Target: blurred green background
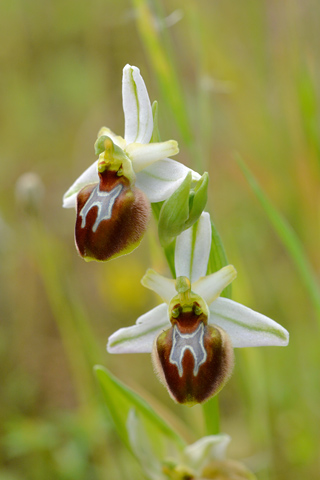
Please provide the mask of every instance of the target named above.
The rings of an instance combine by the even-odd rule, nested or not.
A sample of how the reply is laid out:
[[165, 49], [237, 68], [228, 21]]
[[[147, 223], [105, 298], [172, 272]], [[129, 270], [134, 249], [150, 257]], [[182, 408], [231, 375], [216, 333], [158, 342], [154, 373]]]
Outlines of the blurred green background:
[[[74, 211], [61, 209], [61, 196], [81, 172], [94, 161], [93, 143], [101, 126], [106, 125], [122, 136], [124, 127], [121, 100], [122, 68], [127, 62], [140, 68], [151, 98], [159, 101], [159, 121], [162, 139], [174, 138], [180, 142], [179, 160], [199, 171], [210, 171], [210, 195], [208, 207], [225, 244], [228, 257], [239, 272], [233, 287], [233, 298], [275, 319], [290, 331], [290, 347], [236, 350], [236, 367], [232, 379], [220, 395], [221, 429], [232, 436], [229, 456], [245, 461], [261, 480], [317, 479], [320, 471], [320, 405], [319, 290], [305, 266], [304, 257], [273, 226], [234, 158], [238, 151], [259, 182], [261, 188], [292, 227], [314, 272], [320, 271], [319, 220], [320, 132], [319, 128], [320, 42], [319, 24], [320, 6], [315, 0], [293, 1], [215, 0], [128, 1], [92, 0], [2, 0], [0, 7], [0, 340], [0, 480], [87, 479], [142, 479], [142, 471], [120, 443], [104, 409], [91, 367], [100, 362], [143, 396], [193, 441], [204, 433], [200, 408], [176, 407], [154, 375], [149, 355], [111, 356], [104, 351], [107, 338], [116, 328], [132, 324], [137, 317], [157, 304], [158, 299], [140, 285], [140, 279], [149, 266], [166, 275], [168, 271], [153, 226], [134, 254], [106, 264], [86, 263], [77, 256], [73, 241]], [[16, 182], [24, 172], [34, 172], [40, 176], [45, 190], [36, 212], [30, 211], [17, 195]]]

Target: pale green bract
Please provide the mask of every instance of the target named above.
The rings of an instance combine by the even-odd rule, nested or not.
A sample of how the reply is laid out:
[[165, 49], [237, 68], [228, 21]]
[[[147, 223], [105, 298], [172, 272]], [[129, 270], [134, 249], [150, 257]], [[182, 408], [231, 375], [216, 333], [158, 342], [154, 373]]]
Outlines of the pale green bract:
[[[169, 140], [165, 142], [149, 143], [152, 137], [154, 126], [151, 104], [145, 84], [138, 68], [134, 66], [126, 65], [123, 70], [122, 89], [123, 106], [125, 123], [125, 131], [124, 138], [115, 134], [108, 128], [104, 127], [99, 131], [98, 140], [102, 136], [107, 136], [122, 150], [122, 154], [132, 165], [132, 169], [134, 173], [136, 186], [144, 192], [152, 203], [166, 200], [180, 185], [190, 171], [194, 181], [200, 180], [200, 175], [182, 164], [167, 157], [175, 155], [179, 152], [177, 141]], [[77, 195], [82, 188], [90, 184], [98, 183], [99, 179], [97, 167], [98, 160], [81, 174], [64, 195], [63, 200], [63, 207], [68, 208], [76, 207]]]
[[[196, 223], [177, 237], [175, 251], [175, 268], [177, 277], [183, 276], [190, 279], [192, 291], [201, 297], [207, 304], [209, 311], [208, 323], [220, 327], [227, 332], [234, 347], [275, 346], [287, 346], [289, 339], [289, 333], [279, 324], [267, 317], [241, 304], [226, 298], [220, 297], [222, 290], [233, 281], [236, 276], [236, 272], [233, 266], [229, 265], [210, 275], [206, 275], [211, 245], [211, 225], [209, 213], [204, 212]], [[176, 295], [175, 280], [166, 278], [153, 270], [148, 270], [142, 281], [143, 285], [157, 293], [164, 302], [138, 318], [135, 325], [125, 328], [121, 328], [109, 337], [107, 349], [110, 353], [125, 353], [152, 352], [154, 340], [162, 331], [171, 327], [168, 312], [168, 306], [172, 298]]]
[[164, 203], [161, 209], [159, 216], [158, 230], [160, 243], [164, 247], [168, 246], [174, 238], [193, 225], [198, 220], [206, 205], [207, 201], [207, 194], [209, 178], [206, 171], [194, 186], [191, 172], [189, 172], [182, 183], [177, 189]]
[[229, 436], [225, 434], [213, 435], [203, 437], [194, 443], [186, 446], [175, 451], [171, 451], [171, 455], [160, 459], [155, 455], [150, 437], [145, 429], [141, 420], [141, 415], [135, 409], [131, 409], [128, 416], [127, 424], [128, 436], [131, 448], [134, 454], [139, 461], [148, 478], [152, 480], [164, 480], [170, 478], [193, 478], [200, 478], [202, 469], [211, 462], [218, 460], [225, 460], [227, 447], [231, 440]]

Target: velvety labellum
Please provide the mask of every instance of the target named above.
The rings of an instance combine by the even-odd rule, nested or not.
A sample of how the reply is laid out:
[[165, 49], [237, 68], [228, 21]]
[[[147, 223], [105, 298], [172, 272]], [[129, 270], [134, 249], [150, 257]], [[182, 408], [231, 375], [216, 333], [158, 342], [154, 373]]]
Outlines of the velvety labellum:
[[97, 207], [97, 213], [95, 222], [92, 227], [92, 231], [95, 233], [101, 221], [110, 219], [112, 216], [112, 210], [116, 199], [119, 195], [123, 187], [120, 183], [109, 192], [107, 191], [100, 191], [99, 184], [94, 188], [89, 198], [84, 206], [80, 212], [80, 216], [82, 217], [81, 228], [84, 228], [86, 225], [86, 217], [88, 213], [93, 207]]
[[94, 260], [105, 261], [130, 252], [139, 245], [147, 226], [150, 213], [150, 207], [148, 199], [142, 191], [130, 185], [129, 181], [123, 176], [117, 176], [116, 172], [106, 170], [103, 173], [99, 173], [100, 183], [86, 186], [79, 193], [77, 199], [77, 215], [75, 231], [75, 237], [76, 245], [81, 256], [88, 260]]
[[159, 374], [161, 380], [165, 385], [173, 399], [179, 403], [190, 405], [203, 402], [219, 391], [229, 378], [233, 367], [233, 350], [228, 335], [219, 327], [207, 325], [207, 319], [204, 314], [196, 315], [192, 312], [184, 312], [176, 319], [171, 319], [173, 326], [159, 335], [155, 342], [153, 353], [153, 359], [155, 367]]
[[193, 356], [194, 362], [193, 375], [197, 376], [200, 366], [207, 360], [207, 354], [203, 342], [205, 328], [203, 322], [201, 322], [195, 332], [188, 334], [182, 334], [176, 324], [174, 325], [172, 334], [173, 340], [169, 360], [170, 364], [176, 364], [178, 369], [179, 375], [181, 378], [183, 375], [183, 369], [182, 362], [186, 351], [189, 350]]

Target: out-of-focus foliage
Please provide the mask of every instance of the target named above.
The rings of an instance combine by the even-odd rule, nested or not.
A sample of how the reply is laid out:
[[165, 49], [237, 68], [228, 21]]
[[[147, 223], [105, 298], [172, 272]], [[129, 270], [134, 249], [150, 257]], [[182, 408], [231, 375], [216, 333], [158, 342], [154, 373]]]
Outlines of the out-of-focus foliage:
[[[264, 192], [293, 228], [314, 271], [319, 273], [319, 208], [320, 146], [319, 111], [320, 60], [319, 3], [314, 0], [284, 2], [272, 1], [192, 0], [76, 1], [1, 0], [0, 7], [0, 365], [1, 382], [0, 397], [0, 480], [85, 479], [141, 479], [139, 467], [117, 438], [112, 425], [106, 418], [92, 371], [94, 363], [102, 363], [159, 409], [158, 401], [175, 412], [196, 435], [203, 435], [200, 408], [176, 408], [154, 376], [149, 356], [112, 356], [103, 351], [108, 335], [121, 326], [127, 326], [157, 302], [138, 282], [148, 266], [168, 274], [154, 227], [135, 253], [105, 265], [85, 263], [78, 257], [73, 242], [74, 211], [61, 209], [61, 197], [74, 179], [95, 159], [93, 144], [102, 124], [122, 132], [121, 77], [124, 64], [139, 65], [152, 100], [159, 100], [159, 125], [162, 139], [177, 138], [180, 148], [179, 160], [210, 176], [208, 208], [223, 240], [229, 260], [237, 268], [238, 277], [233, 286], [233, 297], [283, 324], [291, 333], [290, 347], [238, 350], [234, 376], [220, 396], [221, 429], [233, 437], [229, 457], [244, 458], [259, 480], [318, 479], [319, 468], [319, 427], [320, 375], [319, 325], [311, 299], [295, 266], [234, 159], [234, 151], [238, 151], [257, 178]], [[46, 190], [37, 210], [27, 211], [15, 199], [16, 179], [29, 170], [39, 175]]]

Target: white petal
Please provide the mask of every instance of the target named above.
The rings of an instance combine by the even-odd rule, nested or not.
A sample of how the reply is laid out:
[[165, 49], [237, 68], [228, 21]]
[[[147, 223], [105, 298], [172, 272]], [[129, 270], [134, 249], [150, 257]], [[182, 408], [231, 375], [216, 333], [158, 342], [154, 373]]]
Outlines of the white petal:
[[106, 127], [102, 127], [98, 133], [98, 138], [103, 135], [105, 135], [112, 139], [113, 142], [123, 150], [124, 150], [126, 146], [126, 142], [123, 137], [116, 135], [113, 131]]
[[76, 198], [79, 191], [85, 186], [89, 184], [96, 183], [99, 181], [98, 170], [97, 172], [97, 167], [98, 159], [88, 168], [84, 171], [72, 185], [64, 195], [63, 198], [63, 208], [76, 208]]
[[192, 444], [186, 447], [184, 451], [184, 458], [188, 465], [189, 465], [199, 473], [205, 465], [215, 460], [223, 460], [226, 456], [226, 449], [231, 439], [229, 435], [223, 434], [213, 435], [204, 437]]
[[210, 305], [210, 316], [209, 323], [217, 325], [223, 328], [229, 335], [234, 347], [275, 346], [286, 346], [289, 341], [289, 333], [280, 325], [271, 319], [236, 302], [225, 298], [220, 297]]
[[152, 351], [154, 339], [157, 337], [160, 332], [170, 327], [171, 325], [168, 319], [168, 313], [167, 315], [168, 306], [164, 303], [151, 310], [137, 319], [136, 325], [129, 327], [120, 329], [111, 335], [108, 340], [107, 349], [109, 353], [151, 353]]
[[160, 202], [165, 200], [172, 195], [172, 194], [180, 185], [190, 170], [192, 173], [192, 179], [196, 181], [200, 179], [200, 175], [198, 173], [193, 171], [184, 165], [172, 159], [166, 158], [157, 162], [138, 173], [137, 176], [136, 186], [145, 192], [151, 203]]
[[133, 143], [127, 146], [126, 151], [132, 162], [134, 170], [137, 173], [149, 166], [158, 161], [177, 154], [179, 151], [177, 142], [173, 140], [168, 141], [159, 143], [144, 144], [138, 143]]
[[220, 294], [236, 277], [237, 273], [235, 269], [232, 265], [227, 265], [229, 266], [224, 267], [218, 271], [210, 275], [202, 277], [197, 281], [192, 284], [192, 290], [203, 298], [209, 306], [213, 302], [217, 299]]
[[158, 294], [165, 302], [169, 304], [171, 299], [177, 294], [175, 287], [175, 280], [165, 277], [159, 274], [155, 270], [149, 269], [144, 276], [141, 281], [142, 285]]
[[153, 127], [153, 121], [151, 105], [145, 84], [140, 74], [140, 71], [137, 67], [126, 65], [123, 70], [122, 89], [123, 106], [125, 121], [125, 139], [128, 144], [136, 142], [141, 143], [149, 143], [152, 135]]
[[209, 257], [211, 244], [211, 229], [210, 214], [203, 212], [198, 221], [191, 227], [178, 236], [176, 240], [175, 253], [175, 267], [177, 276], [186, 276], [192, 283], [199, 279], [199, 277], [207, 275], [206, 274]]

